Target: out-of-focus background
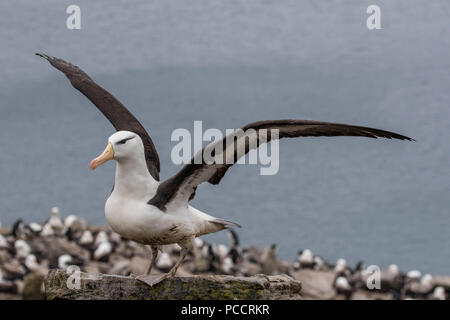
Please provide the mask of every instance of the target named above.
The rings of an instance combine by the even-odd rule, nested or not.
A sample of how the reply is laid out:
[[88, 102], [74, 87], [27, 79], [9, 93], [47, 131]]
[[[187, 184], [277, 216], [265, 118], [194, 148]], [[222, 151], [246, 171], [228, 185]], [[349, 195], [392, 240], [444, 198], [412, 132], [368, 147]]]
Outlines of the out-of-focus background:
[[[166, 179], [180, 169], [170, 161], [171, 132], [177, 128], [192, 129], [194, 120], [203, 120], [203, 128], [236, 128], [254, 120], [296, 118], [349, 123], [391, 130], [415, 138], [417, 143], [357, 138], [307, 138], [280, 141], [280, 172], [274, 176], [259, 176], [259, 166], [235, 166], [218, 186], [201, 185], [192, 205], [213, 215], [241, 223], [244, 227], [239, 232], [243, 244], [261, 246], [277, 242], [281, 258], [294, 259], [300, 249], [309, 248], [331, 261], [344, 256], [351, 264], [362, 258], [367, 264], [387, 265], [394, 262], [404, 269], [417, 269], [432, 273], [448, 273], [450, 262], [448, 253], [450, 221], [450, 142], [450, 45], [449, 28], [450, 2], [414, 0], [376, 1], [381, 8], [382, 29], [370, 31], [366, 26], [366, 9], [373, 1], [350, 0], [314, 1], [275, 1], [267, 0], [203, 1], [145, 0], [125, 1], [51, 0], [43, 2], [18, 0], [0, 2], [0, 221], [9, 227], [19, 216], [28, 222], [46, 220], [50, 206], [59, 206], [64, 215], [76, 214], [95, 224], [105, 224], [103, 206], [114, 182], [114, 163], [109, 164], [90, 174], [88, 162], [102, 151], [113, 128], [88, 100], [73, 88], [65, 77], [33, 54], [42, 52], [63, 58], [80, 66], [99, 83], [121, 100], [142, 122], [154, 140], [161, 159], [161, 176]], [[67, 30], [66, 25], [66, 7], [74, 2], [81, 7], [82, 30]], [[226, 241], [224, 232], [205, 239], [219, 242]]]

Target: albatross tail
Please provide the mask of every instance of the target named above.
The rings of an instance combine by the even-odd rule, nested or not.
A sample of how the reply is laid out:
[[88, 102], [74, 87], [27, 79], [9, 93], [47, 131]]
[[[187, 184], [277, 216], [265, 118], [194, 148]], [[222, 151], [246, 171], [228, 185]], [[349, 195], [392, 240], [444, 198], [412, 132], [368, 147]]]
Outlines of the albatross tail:
[[199, 236], [211, 233], [218, 232], [218, 231], [232, 227], [241, 227], [239, 224], [226, 220], [214, 217], [203, 212], [190, 206], [189, 205], [189, 210], [191, 214], [192, 221], [193, 221], [196, 227], [197, 236]]

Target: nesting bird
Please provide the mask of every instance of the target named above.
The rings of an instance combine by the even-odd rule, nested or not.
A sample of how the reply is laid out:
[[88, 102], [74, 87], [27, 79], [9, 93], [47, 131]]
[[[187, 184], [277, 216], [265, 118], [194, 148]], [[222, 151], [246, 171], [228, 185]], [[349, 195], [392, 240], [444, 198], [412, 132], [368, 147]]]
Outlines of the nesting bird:
[[400, 272], [399, 267], [395, 264], [390, 264], [386, 269], [381, 272], [380, 281], [381, 279], [381, 290], [384, 292], [392, 292], [396, 297], [400, 297], [400, 291], [404, 284], [404, 273]]
[[80, 238], [79, 237], [78, 243], [82, 246], [91, 246], [94, 242], [94, 238], [91, 231], [89, 230], [85, 230]]
[[16, 257], [19, 259], [24, 259], [31, 253], [31, 249], [27, 242], [23, 240], [20, 239], [15, 241], [14, 246], [16, 253]]
[[109, 239], [108, 234], [104, 231], [100, 231], [97, 235], [95, 242], [96, 249], [95, 250], [93, 256], [95, 260], [100, 260], [104, 261], [108, 259], [109, 255], [111, 254], [113, 250], [113, 246]]
[[311, 250], [307, 249], [300, 251], [297, 260], [298, 263], [300, 268], [313, 268], [315, 263], [313, 254]]
[[168, 272], [173, 266], [173, 263], [171, 258], [169, 254], [165, 252], [161, 252], [161, 253], [158, 260], [156, 262], [156, 267], [164, 272]]
[[72, 256], [68, 254], [65, 254], [58, 257], [58, 268], [64, 270], [65, 270], [71, 265], [73, 260]]
[[42, 233], [43, 227], [41, 225], [35, 222], [33, 222], [29, 224], [25, 227], [28, 229], [35, 235], [39, 235], [41, 231]]
[[347, 263], [345, 259], [341, 258], [339, 258], [336, 263], [335, 266], [334, 271], [339, 274], [344, 273], [348, 270]]
[[343, 295], [348, 299], [352, 294], [354, 290], [352, 286], [350, 284], [347, 278], [343, 276], [340, 276], [335, 279], [333, 286], [338, 294], [342, 294]]
[[43, 236], [47, 236], [60, 235], [64, 233], [65, 227], [63, 222], [60, 216], [60, 212], [59, 208], [55, 207], [53, 207], [50, 212], [50, 217], [48, 221], [44, 224], [42, 232], [41, 232]]
[[446, 300], [447, 298], [447, 296], [445, 290], [442, 286], [437, 286], [433, 291], [431, 298], [431, 299], [436, 300]]
[[412, 281], [420, 281], [420, 280], [422, 276], [421, 272], [418, 270], [410, 270], [412, 271], [408, 271], [406, 275], [407, 276], [407, 280]]

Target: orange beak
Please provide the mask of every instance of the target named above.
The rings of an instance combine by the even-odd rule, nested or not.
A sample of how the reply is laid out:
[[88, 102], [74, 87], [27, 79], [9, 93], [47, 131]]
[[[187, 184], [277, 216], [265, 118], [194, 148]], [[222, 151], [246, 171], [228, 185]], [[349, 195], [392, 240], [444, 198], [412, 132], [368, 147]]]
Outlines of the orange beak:
[[94, 170], [101, 165], [108, 161], [113, 159], [114, 157], [114, 150], [111, 143], [108, 143], [107, 147], [105, 149], [101, 155], [91, 161], [90, 166], [90, 170], [92, 171]]

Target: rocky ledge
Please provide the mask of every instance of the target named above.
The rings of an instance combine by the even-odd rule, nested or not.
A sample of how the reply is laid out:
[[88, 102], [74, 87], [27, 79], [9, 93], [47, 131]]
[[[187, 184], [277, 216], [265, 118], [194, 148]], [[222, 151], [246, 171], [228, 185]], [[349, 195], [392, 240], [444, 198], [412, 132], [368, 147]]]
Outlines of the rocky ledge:
[[219, 300], [261, 300], [302, 299], [301, 292], [301, 283], [286, 275], [271, 276], [259, 275], [248, 277], [237, 277], [226, 275], [219, 275], [180, 277], [169, 278], [151, 287], [132, 277], [115, 275], [78, 273], [80, 282], [73, 281], [75, 278], [66, 272], [59, 270], [50, 270], [45, 282], [46, 296], [49, 300], [57, 299], [72, 300], [144, 300], [148, 299], [155, 300], [206, 300], [210, 299]]

